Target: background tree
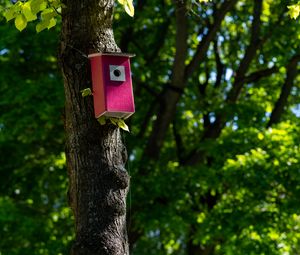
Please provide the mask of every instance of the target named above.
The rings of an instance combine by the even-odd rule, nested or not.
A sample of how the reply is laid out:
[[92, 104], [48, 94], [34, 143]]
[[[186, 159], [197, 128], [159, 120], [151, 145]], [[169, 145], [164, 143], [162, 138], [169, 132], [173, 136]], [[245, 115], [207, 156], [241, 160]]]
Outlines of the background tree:
[[[134, 21], [128, 19], [118, 7], [114, 15], [116, 40], [123, 52], [133, 52], [137, 55], [132, 64], [137, 112], [129, 121], [131, 134], [127, 137], [129, 161], [128, 165], [132, 184], [129, 198], [128, 219], [129, 238], [132, 254], [297, 254], [299, 247], [299, 138], [299, 55], [298, 22], [290, 19], [286, 5], [294, 5], [297, 1], [214, 1], [201, 5], [194, 1], [136, 1]], [[70, 217], [64, 202], [56, 203], [64, 194], [65, 177], [61, 168], [63, 160], [62, 140], [57, 112], [61, 107], [62, 92], [56, 70], [50, 76], [48, 64], [54, 66], [51, 58], [55, 53], [49, 42], [49, 55], [42, 53], [38, 39], [33, 41], [30, 24], [27, 31], [21, 35], [10, 29], [1, 40], [1, 68], [2, 76], [1, 124], [1, 149], [6, 157], [1, 158], [1, 175], [6, 176], [1, 194], [1, 220], [4, 226], [1, 236], [1, 251], [11, 254], [21, 254], [34, 250], [34, 254], [51, 254], [64, 253], [66, 244], [57, 240], [69, 241], [71, 235], [68, 227], [70, 223], [62, 217]], [[24, 64], [24, 53], [29, 61], [35, 60], [46, 64], [29, 65], [38, 67], [43, 82], [50, 78], [51, 83], [40, 83], [34, 74], [28, 74], [28, 64]], [[41, 226], [35, 220], [34, 209], [44, 210], [40, 220], [48, 223]], [[45, 100], [33, 100], [37, 94], [44, 93], [52, 105]], [[54, 38], [55, 31], [49, 31], [54, 34], [42, 33], [35, 38]], [[48, 188], [56, 191], [47, 195], [48, 203], [43, 202], [42, 196]], [[41, 130], [39, 120], [51, 126]], [[70, 47], [69, 51], [77, 58], [83, 58]], [[38, 115], [32, 120], [31, 111], [30, 105]], [[19, 246], [6, 245], [20, 239]], [[86, 48], [71, 45], [84, 53]], [[14, 97], [21, 91], [26, 91], [24, 96]], [[79, 102], [90, 105], [85, 99], [78, 98]], [[48, 98], [55, 91], [57, 100]], [[84, 38], [71, 39], [79, 44]], [[32, 183], [42, 183], [31, 190]], [[45, 112], [48, 105], [47, 118], [41, 118]], [[24, 231], [31, 233], [22, 238]], [[9, 27], [3, 26], [3, 31], [8, 31]]]

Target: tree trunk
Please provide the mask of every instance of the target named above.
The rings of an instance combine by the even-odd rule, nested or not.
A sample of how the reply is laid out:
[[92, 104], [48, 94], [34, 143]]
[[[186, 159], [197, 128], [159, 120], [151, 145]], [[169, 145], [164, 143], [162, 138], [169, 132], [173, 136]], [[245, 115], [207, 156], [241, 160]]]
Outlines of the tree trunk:
[[113, 0], [63, 0], [62, 26], [60, 58], [64, 81], [65, 95], [65, 121], [67, 165], [69, 177], [69, 202], [75, 217], [76, 238], [71, 251], [71, 255], [129, 255], [126, 228], [126, 196], [129, 184], [129, 177], [124, 166], [127, 159], [126, 149], [122, 142], [122, 138], [119, 128], [111, 125], [101, 126], [94, 117], [92, 97], [82, 98], [80, 90], [91, 86], [91, 79], [89, 61], [85, 55], [90, 52], [114, 52], [119, 50], [114, 40], [112, 28]]

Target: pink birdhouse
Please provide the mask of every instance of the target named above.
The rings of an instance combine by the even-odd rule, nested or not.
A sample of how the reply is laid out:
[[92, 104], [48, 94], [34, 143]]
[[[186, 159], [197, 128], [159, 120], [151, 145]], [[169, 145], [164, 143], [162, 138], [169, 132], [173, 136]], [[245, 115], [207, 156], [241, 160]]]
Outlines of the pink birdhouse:
[[98, 118], [103, 115], [108, 117], [123, 118], [127, 118], [135, 112], [133, 93], [131, 76], [130, 63], [129, 58], [135, 56], [130, 54], [116, 53], [95, 53], [88, 56], [90, 60], [91, 64], [93, 91], [94, 105], [95, 117]]

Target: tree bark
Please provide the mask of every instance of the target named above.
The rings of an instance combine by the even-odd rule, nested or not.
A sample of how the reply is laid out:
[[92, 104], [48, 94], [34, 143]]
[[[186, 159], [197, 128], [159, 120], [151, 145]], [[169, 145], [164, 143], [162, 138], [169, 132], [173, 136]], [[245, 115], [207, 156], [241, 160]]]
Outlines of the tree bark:
[[119, 128], [111, 125], [100, 126], [94, 116], [92, 97], [82, 98], [80, 90], [91, 86], [89, 62], [85, 55], [90, 51], [97, 52], [114, 52], [119, 50], [114, 40], [112, 28], [113, 0], [63, 0], [62, 26], [61, 39], [60, 58], [64, 81], [65, 95], [65, 121], [67, 166], [69, 177], [69, 202], [75, 217], [75, 223], [76, 239], [71, 250], [71, 255], [129, 255], [126, 228], [126, 196], [129, 184], [129, 177], [124, 166], [127, 159], [126, 149], [122, 142], [122, 138]]

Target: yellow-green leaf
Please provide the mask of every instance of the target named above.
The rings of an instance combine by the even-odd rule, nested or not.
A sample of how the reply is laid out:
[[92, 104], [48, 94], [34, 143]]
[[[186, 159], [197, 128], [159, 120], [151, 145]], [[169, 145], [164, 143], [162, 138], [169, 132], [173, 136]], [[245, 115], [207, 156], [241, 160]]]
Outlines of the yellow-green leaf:
[[44, 20], [49, 20], [55, 16], [56, 16], [56, 15], [55, 11], [51, 8], [46, 8], [48, 9], [44, 9], [41, 14], [41, 18]]
[[132, 17], [134, 16], [134, 11], [133, 0], [118, 0], [119, 3], [122, 4], [127, 14]]
[[127, 0], [124, 6], [126, 12], [129, 16], [133, 17], [134, 15], [134, 10], [133, 1], [131, 0]]
[[129, 128], [128, 127], [124, 121], [123, 119], [119, 119], [117, 123], [118, 127], [119, 127], [124, 130], [128, 132], [129, 132]]
[[19, 14], [19, 16], [18, 14], [15, 20], [15, 25], [18, 30], [21, 31], [25, 28], [26, 28], [27, 24], [27, 21], [24, 15], [23, 14]]
[[264, 139], [264, 135], [262, 133], [258, 133], [258, 138], [259, 140], [263, 140]]
[[46, 9], [47, 5], [47, 1], [41, 0], [34, 0], [30, 1], [30, 4], [31, 10], [33, 14], [37, 14], [38, 12], [43, 10]]
[[38, 33], [47, 28], [50, 22], [49, 20], [45, 20], [43, 21], [42, 21], [36, 25], [36, 29], [37, 33]]
[[118, 1], [121, 5], [125, 5], [124, 4], [126, 0], [118, 0]]
[[18, 13], [16, 12], [14, 6], [10, 7], [4, 14], [4, 18], [5, 17], [7, 21], [9, 21], [16, 17]]
[[52, 0], [51, 5], [51, 6], [55, 8], [59, 8], [61, 5], [61, 4], [60, 0]]
[[296, 19], [297, 19], [297, 18], [300, 14], [300, 5], [299, 3], [297, 4], [291, 5], [287, 7], [289, 9], [288, 14], [289, 14], [291, 18]]
[[82, 93], [82, 97], [86, 97], [87, 96], [92, 95], [92, 92], [90, 88], [87, 88], [80, 91]]
[[56, 24], [56, 20], [57, 19], [54, 18], [50, 19], [50, 20], [49, 24], [47, 28], [49, 29], [55, 26]]
[[112, 124], [117, 125], [115, 126], [119, 126], [117, 124], [118, 119], [116, 118], [109, 118]]
[[24, 15], [27, 21], [28, 23], [28, 21], [32, 21], [37, 19], [37, 16], [32, 12], [30, 2], [26, 2], [23, 6], [22, 4], [22, 12]]
[[102, 116], [97, 119], [97, 120], [100, 124], [101, 125], [105, 125], [106, 123], [106, 117], [104, 116]]

